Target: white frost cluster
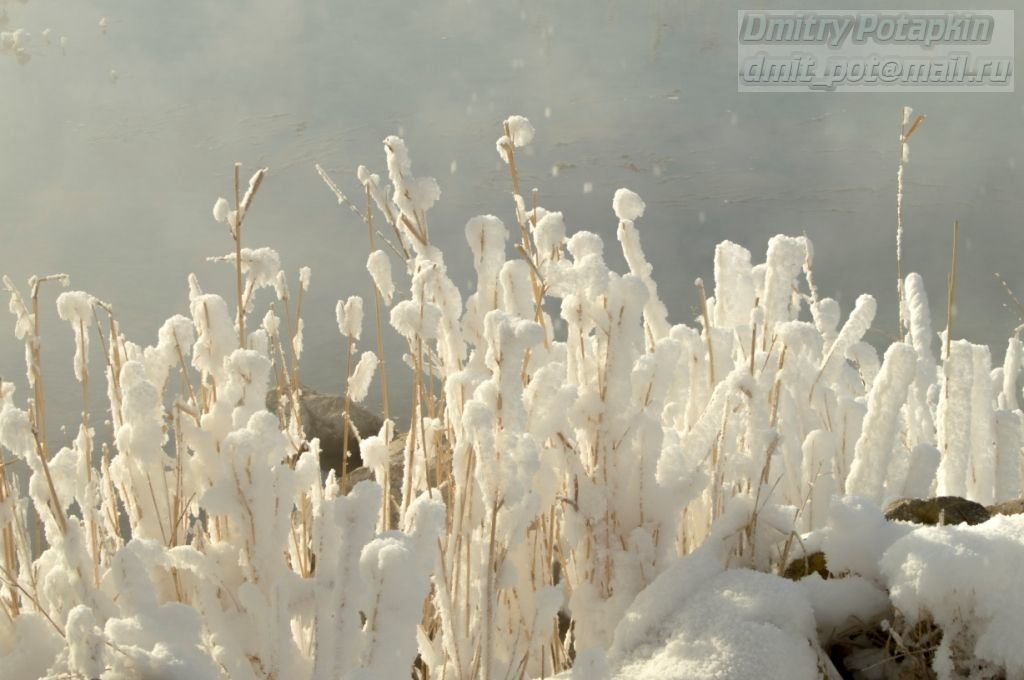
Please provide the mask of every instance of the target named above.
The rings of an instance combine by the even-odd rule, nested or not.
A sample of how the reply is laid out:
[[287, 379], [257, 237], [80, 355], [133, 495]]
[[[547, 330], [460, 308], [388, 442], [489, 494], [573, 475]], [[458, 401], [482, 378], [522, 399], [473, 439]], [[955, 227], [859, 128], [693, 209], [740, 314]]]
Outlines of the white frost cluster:
[[361, 334], [363, 317], [363, 301], [361, 297], [357, 296], [350, 296], [347, 300], [343, 302], [339, 300], [336, 306], [336, 319], [339, 330], [341, 334], [353, 340], [359, 340]]
[[369, 254], [367, 262], [367, 269], [371, 275], [375, 285], [386, 305], [390, 305], [392, 301], [395, 291], [395, 286], [392, 277], [390, 261], [386, 253], [382, 250], [377, 249]]
[[643, 216], [646, 205], [639, 195], [625, 188], [620, 188], [615, 193], [613, 200], [613, 209], [616, 216], [619, 220], [624, 220], [635, 221]]
[[348, 382], [348, 394], [354, 402], [361, 402], [365, 399], [375, 371], [379, 363], [377, 356], [371, 351], [366, 351], [362, 355]]
[[80, 383], [87, 378], [87, 365], [89, 342], [89, 328], [93, 318], [93, 309], [94, 297], [81, 291], [69, 291], [61, 294], [57, 299], [57, 306], [58, 314], [62, 320], [69, 322], [75, 337], [76, 349], [74, 363], [74, 369], [76, 378]]
[[496, 147], [500, 157], [508, 164], [510, 158], [509, 153], [513, 147], [523, 147], [528, 145], [532, 142], [535, 132], [534, 128], [527, 118], [519, 115], [512, 115], [504, 121], [504, 127], [508, 132], [497, 140]]

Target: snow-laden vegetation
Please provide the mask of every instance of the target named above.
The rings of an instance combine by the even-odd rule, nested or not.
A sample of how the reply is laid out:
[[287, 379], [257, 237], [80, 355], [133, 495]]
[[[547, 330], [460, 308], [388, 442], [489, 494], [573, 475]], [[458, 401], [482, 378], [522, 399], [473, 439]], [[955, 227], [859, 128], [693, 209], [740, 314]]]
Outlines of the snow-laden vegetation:
[[[317, 440], [307, 442], [298, 414], [302, 299], [311, 275], [303, 268], [294, 294], [274, 250], [243, 247], [244, 222], [268, 173], [263, 169], [212, 208], [235, 245], [221, 260], [236, 270], [236, 288], [226, 297], [205, 291], [192, 275], [189, 314], [170, 317], [149, 346], [124, 338], [111, 305], [77, 290], [60, 293], [56, 307], [76, 339], [75, 376], [82, 386], [83, 416], [75, 437], [55, 452], [48, 441], [38, 322], [40, 295], [54, 277], [31, 280], [27, 297], [7, 278], [16, 336], [25, 342], [28, 397], [2, 382], [0, 421], [0, 669], [10, 678], [469, 678], [612, 677], [647, 678], [839, 678], [825, 648], [852, 629], [880, 628], [892, 644], [864, 664], [863, 677], [888, 677], [916, 654], [942, 678], [1024, 675], [1024, 649], [1014, 641], [1024, 625], [1024, 594], [1015, 580], [1024, 564], [1024, 525], [1019, 517], [999, 517], [977, 527], [919, 527], [885, 520], [879, 508], [895, 498], [957, 495], [990, 504], [1021, 496], [1020, 341], [1011, 338], [1003, 367], [994, 368], [989, 348], [955, 340], [939, 348], [921, 278], [911, 273], [901, 284], [906, 334], [881, 355], [865, 340], [877, 303], [865, 294], [846, 312], [814, 286], [812, 245], [805, 237], [773, 237], [761, 264], [742, 246], [723, 241], [715, 250], [713, 290], [697, 282], [700, 316], [677, 324], [670, 318], [641, 245], [642, 198], [622, 188], [611, 201], [627, 272], [610, 270], [599, 235], [570, 228], [564, 214], [539, 206], [519, 189], [516, 151], [534, 137], [529, 121], [513, 115], [497, 143], [515, 194], [508, 224], [494, 215], [473, 216], [464, 227], [477, 278], [468, 297], [450, 280], [443, 253], [431, 243], [427, 214], [441, 193], [436, 181], [415, 174], [403, 139], [385, 139], [387, 181], [361, 166], [354, 203], [322, 169], [328, 187], [367, 223], [374, 302], [339, 301], [336, 319], [348, 351], [349, 401], [363, 399], [372, 380], [382, 380], [386, 421], [380, 432], [353, 432], [376, 479], [349, 486], [347, 468], [322, 475]], [[397, 434], [389, 410], [381, 335], [390, 327], [407, 341], [413, 400], [409, 431]], [[820, 549], [832, 579], [815, 574], [796, 582], [778, 576], [791, 562]], [[88, 384], [102, 374], [109, 404], [89, 404]], [[277, 312], [257, 312], [258, 291], [272, 288]], [[114, 440], [99, 442], [94, 420], [110, 418]], [[280, 413], [264, 410], [267, 390], [278, 390]], [[391, 271], [408, 273], [408, 290], [396, 290]]]

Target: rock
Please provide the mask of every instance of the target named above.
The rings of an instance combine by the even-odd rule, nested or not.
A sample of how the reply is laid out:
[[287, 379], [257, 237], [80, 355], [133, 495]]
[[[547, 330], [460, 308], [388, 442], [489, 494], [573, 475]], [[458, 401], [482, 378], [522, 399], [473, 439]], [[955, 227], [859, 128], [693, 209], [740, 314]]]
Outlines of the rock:
[[[334, 469], [340, 473], [344, 434], [345, 397], [341, 395], [323, 393], [305, 387], [301, 388], [301, 417], [306, 439], [319, 438], [321, 449], [321, 467], [325, 469]], [[349, 456], [348, 463], [349, 470], [362, 466], [358, 439], [378, 434], [383, 424], [383, 419], [358, 404], [350, 403], [350, 416], [354, 429], [350, 427], [348, 447]], [[276, 390], [271, 390], [267, 395], [266, 408], [277, 414], [278, 398]]]
[[783, 573], [784, 577], [794, 581], [798, 581], [803, 578], [813, 573], [817, 573], [823, 579], [828, 579], [832, 576], [828, 571], [826, 558], [823, 552], [817, 551], [792, 561], [786, 568]]
[[965, 523], [972, 525], [980, 524], [991, 518], [990, 511], [978, 503], [960, 497], [944, 496], [927, 499], [916, 499], [906, 498], [893, 501], [885, 508], [885, 518], [891, 521], [903, 521], [926, 525], [949, 525]]
[[991, 515], [1011, 515], [1024, 514], [1024, 498], [1022, 498], [988, 506], [988, 509]]

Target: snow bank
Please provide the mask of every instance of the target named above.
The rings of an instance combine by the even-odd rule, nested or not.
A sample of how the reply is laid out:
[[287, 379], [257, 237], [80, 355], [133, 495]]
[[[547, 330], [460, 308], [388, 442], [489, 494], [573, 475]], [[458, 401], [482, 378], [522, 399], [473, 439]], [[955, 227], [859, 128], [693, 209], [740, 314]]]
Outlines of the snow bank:
[[987, 662], [990, 671], [1002, 669], [1008, 678], [1024, 676], [1024, 649], [1020, 635], [1024, 627], [1024, 594], [1019, 585], [1020, 575], [1024, 569], [1024, 515], [998, 516], [981, 525], [922, 528], [895, 542], [884, 554], [880, 563], [893, 603], [912, 624], [928, 616], [944, 630], [933, 666], [940, 679], [960, 677], [963, 668], [971, 666], [974, 659]]

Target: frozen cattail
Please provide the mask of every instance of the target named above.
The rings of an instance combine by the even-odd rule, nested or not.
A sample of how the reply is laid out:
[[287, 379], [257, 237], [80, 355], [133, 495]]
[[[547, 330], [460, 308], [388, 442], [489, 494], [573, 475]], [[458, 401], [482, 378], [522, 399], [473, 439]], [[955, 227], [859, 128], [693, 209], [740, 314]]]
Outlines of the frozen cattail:
[[934, 365], [934, 356], [932, 350], [933, 335], [927, 296], [922, 277], [916, 273], [911, 273], [906, 278], [904, 291], [910, 335], [914, 347], [922, 361], [929, 366]]
[[69, 291], [61, 294], [57, 299], [58, 314], [61, 319], [69, 322], [75, 337], [76, 349], [74, 363], [75, 378], [81, 382], [87, 378], [87, 362], [89, 342], [89, 334], [88, 329], [93, 317], [93, 296], [81, 291]]
[[277, 338], [280, 327], [280, 319], [271, 308], [264, 316], [261, 323], [261, 328], [265, 331], [269, 338]]
[[360, 444], [360, 451], [364, 466], [372, 470], [386, 470], [390, 461], [390, 452], [386, 443], [379, 435], [374, 435], [362, 440]]
[[433, 339], [437, 337], [438, 326], [441, 320], [441, 310], [432, 303], [425, 303], [419, 304], [412, 300], [404, 300], [393, 307], [390, 316], [390, 323], [402, 336], [411, 339], [418, 336], [425, 340]]
[[144, 353], [144, 361], [148, 377], [153, 384], [162, 388], [171, 367], [181, 361], [191, 353], [195, 335], [195, 328], [192, 320], [180, 315], [175, 315], [165, 321], [158, 333], [158, 341], [155, 347], [147, 347]]
[[300, 318], [296, 320], [294, 336], [292, 336], [291, 345], [293, 354], [296, 361], [300, 359], [304, 346], [304, 329], [305, 323], [304, 319]]
[[200, 294], [192, 298], [190, 306], [192, 318], [197, 334], [197, 338], [193, 348], [192, 364], [198, 371], [212, 375], [216, 379], [221, 380], [224, 375], [223, 362], [227, 355], [236, 348], [238, 339], [227, 304], [222, 297], [211, 294]]
[[409, 175], [411, 171], [411, 162], [405, 142], [401, 137], [392, 135], [385, 138], [384, 143], [386, 153], [387, 165], [390, 179], [394, 183], [400, 182], [403, 177]]
[[755, 296], [750, 251], [739, 245], [725, 240], [715, 248], [714, 263], [714, 274], [715, 286], [714, 325], [727, 328], [737, 328], [749, 323], [750, 310], [754, 308]]
[[499, 271], [505, 260], [505, 247], [508, 236], [508, 231], [500, 219], [492, 215], [483, 215], [472, 218], [467, 222], [465, 230], [467, 242], [473, 255], [474, 266], [482, 286], [496, 280]]
[[802, 239], [775, 235], [769, 242], [767, 254], [764, 297], [762, 301], [766, 314], [766, 322], [769, 332], [775, 324], [791, 320], [793, 313], [792, 301], [795, 279], [802, 270], [806, 257], [806, 248]]
[[617, 233], [623, 252], [631, 273], [643, 281], [648, 293], [644, 307], [644, 320], [650, 332], [652, 341], [656, 342], [667, 336], [669, 331], [668, 314], [666, 307], [658, 296], [657, 285], [652, 275], [653, 268], [647, 260], [641, 247], [639, 234], [633, 222], [643, 214], [644, 204], [638, 195], [626, 189], [620, 189], [616, 192], [613, 207], [620, 221]]
[[868, 398], [868, 411], [861, 435], [857, 442], [854, 459], [847, 482], [846, 491], [851, 494], [863, 496], [881, 503], [886, 473], [899, 426], [901, 406], [905, 403], [908, 389], [915, 376], [917, 356], [911, 346], [901, 343], [894, 343], [886, 352], [880, 375], [874, 382]]
[[226, 199], [220, 196], [216, 201], [213, 207], [213, 216], [216, 221], [222, 223], [226, 223], [227, 221], [229, 210], [229, 205]]
[[377, 249], [369, 254], [367, 262], [367, 269], [371, 276], [377, 289], [381, 295], [386, 305], [390, 305], [394, 296], [395, 286], [392, 277], [390, 261], [386, 253], [382, 250]]
[[393, 200], [402, 212], [415, 221], [415, 216], [430, 209], [440, 197], [441, 192], [436, 180], [430, 177], [414, 177], [411, 173], [411, 162], [406, 145], [400, 137], [390, 136], [384, 140], [389, 176], [394, 187]]
[[1002, 410], [995, 412], [996, 459], [995, 464], [995, 477], [994, 502], [999, 503], [1008, 501], [1019, 496], [1021, 492], [1022, 470], [1021, 454], [1022, 440], [1022, 426], [1021, 413]]
[[938, 494], [967, 497], [967, 480], [970, 473], [970, 428], [972, 388], [974, 365], [972, 346], [968, 341], [953, 341], [950, 346], [950, 354], [943, 363], [943, 381], [937, 419], [938, 445], [943, 457], [938, 472]]
[[[431, 177], [417, 177], [406, 183], [406, 195], [408, 196], [410, 205], [415, 212], [427, 212], [441, 196], [441, 190], [435, 179]], [[401, 206], [402, 202], [399, 200], [395, 201]]]
[[643, 216], [645, 208], [645, 204], [638, 194], [628, 189], [622, 188], [615, 191], [613, 199], [613, 210], [616, 216], [620, 220], [625, 220], [634, 221]]
[[309, 289], [311, 278], [311, 269], [308, 267], [302, 267], [299, 271], [299, 277], [300, 285], [303, 291], [308, 291]]
[[841, 360], [852, 346], [861, 340], [873, 322], [877, 307], [875, 299], [871, 295], [863, 294], [857, 298], [854, 309], [844, 325], [830, 348], [829, 353], [823, 361], [821, 370], [824, 371], [828, 368], [830, 359], [835, 356]]
[[260, 186], [265, 175], [268, 171], [268, 168], [260, 168], [250, 178], [247, 189], [242, 197], [239, 210], [241, 217], [239, 223], [243, 219], [249, 208], [254, 197]]
[[274, 279], [273, 284], [277, 298], [282, 301], [290, 299], [290, 292], [285, 272], [283, 270], [278, 272]]
[[1021, 366], [1022, 355], [1024, 351], [1021, 341], [1017, 338], [1013, 337], [1009, 339], [1004, 359], [1002, 391], [998, 399], [1000, 408], [1013, 411], [1018, 409], [1017, 390], [1017, 383]]
[[529, 121], [521, 116], [511, 116], [505, 120], [505, 133], [494, 143], [499, 155], [507, 164], [511, 159], [510, 155], [513, 147], [524, 146], [534, 139], [534, 126], [530, 125]]
[[505, 262], [500, 269], [499, 279], [503, 295], [502, 308], [514, 315], [524, 318], [532, 318], [534, 311], [534, 303], [530, 279], [529, 265], [523, 259], [513, 259]]
[[524, 147], [532, 142], [535, 132], [534, 128], [527, 118], [519, 115], [512, 115], [504, 121], [504, 125], [508, 131], [512, 144], [516, 147]]
[[338, 301], [336, 308], [336, 318], [339, 330], [344, 336], [356, 340], [360, 338], [363, 316], [363, 302], [361, 297], [357, 296], [350, 296], [345, 302]]
[[377, 356], [371, 351], [366, 351], [362, 355], [348, 382], [348, 387], [347, 392], [350, 398], [357, 403], [361, 402], [365, 399], [375, 371], [379, 363]]
[[[260, 288], [273, 285], [276, 278], [281, 269], [279, 254], [271, 248], [264, 247], [255, 249], [242, 249], [242, 272], [251, 278], [252, 284], [255, 288]], [[304, 268], [308, 272], [308, 268]]]
[[496, 140], [496, 149], [499, 155], [506, 164], [508, 164], [510, 159], [509, 153], [513, 145], [510, 139], [507, 135], [503, 135]]
[[[283, 274], [281, 267], [279, 254], [273, 249], [266, 246], [258, 249], [242, 248], [240, 252], [242, 273], [247, 276], [247, 288], [256, 289], [277, 285], [278, 280]], [[208, 258], [209, 261], [234, 263], [236, 256], [234, 252], [222, 256]]]
[[994, 417], [992, 384], [990, 380], [991, 356], [988, 346], [972, 345], [972, 361], [973, 376], [971, 388], [970, 439], [970, 472], [968, 482], [968, 498], [984, 505], [992, 504], [994, 500], [997, 466], [996, 437]]
[[534, 228], [534, 238], [540, 258], [544, 261], [551, 258], [553, 253], [562, 246], [566, 236], [566, 226], [562, 212], [548, 212], [540, 218]]
[[363, 186], [369, 193], [371, 198], [382, 213], [387, 215], [389, 211], [385, 193], [380, 184], [380, 176], [371, 172], [364, 166], [360, 165], [357, 171], [357, 178]]

